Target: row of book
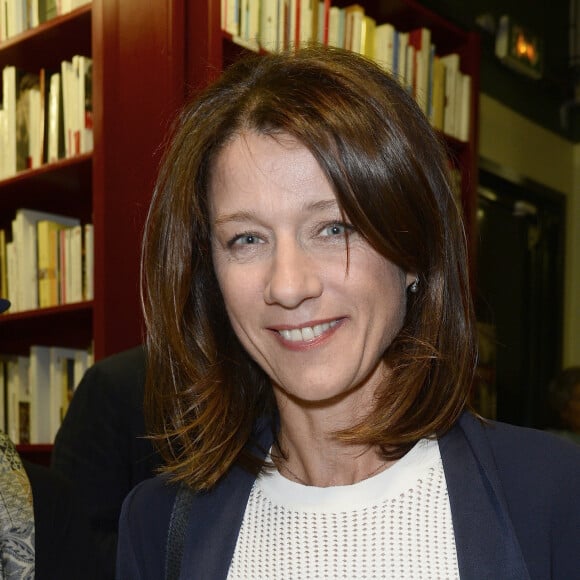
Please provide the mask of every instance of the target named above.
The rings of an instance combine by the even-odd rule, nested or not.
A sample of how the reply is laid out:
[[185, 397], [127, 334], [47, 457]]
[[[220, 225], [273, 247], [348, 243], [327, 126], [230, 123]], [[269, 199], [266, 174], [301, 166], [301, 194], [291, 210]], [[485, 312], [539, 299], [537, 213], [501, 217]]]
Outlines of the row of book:
[[0, 0], [0, 42], [6, 40], [31, 28], [33, 28], [53, 18], [71, 11], [81, 6], [90, 2], [90, 0]]
[[12, 224], [10, 238], [5, 230], [0, 230], [0, 296], [9, 298], [11, 304], [10, 313], [79, 302], [93, 299], [94, 293], [94, 242], [93, 225], [89, 223], [82, 224], [78, 218], [27, 209], [18, 209]]
[[459, 53], [439, 54], [431, 38], [431, 29], [424, 27], [406, 31], [399, 30], [389, 23], [379, 23], [365, 12], [363, 6], [356, 4], [340, 7], [332, 5], [329, 0], [221, 0], [222, 28], [241, 44], [253, 50], [279, 51], [315, 43], [344, 48], [364, 55], [378, 63], [398, 80], [415, 99], [434, 128], [462, 141], [468, 141], [470, 137], [470, 124], [472, 77], [461, 70], [461, 61]]
[[0, 179], [10, 177], [20, 171], [33, 168], [65, 158], [92, 151], [93, 147], [92, 84], [92, 58], [76, 54], [71, 60], [62, 61], [59, 70], [42, 69], [35, 72], [26, 71], [16, 66], [7, 66], [2, 69], [2, 101], [0, 113]]
[[16, 444], [53, 444], [57, 431], [61, 424], [77, 385], [85, 372], [93, 362], [92, 349], [78, 349], [55, 346], [43, 346], [33, 345], [27, 356], [0, 355], [0, 426]]

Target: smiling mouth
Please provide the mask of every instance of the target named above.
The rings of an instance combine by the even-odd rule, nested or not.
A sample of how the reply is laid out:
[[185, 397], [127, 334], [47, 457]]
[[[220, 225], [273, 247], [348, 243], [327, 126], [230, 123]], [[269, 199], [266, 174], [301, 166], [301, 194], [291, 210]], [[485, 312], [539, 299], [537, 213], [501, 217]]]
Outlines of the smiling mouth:
[[278, 330], [279, 334], [286, 340], [290, 342], [305, 342], [313, 340], [326, 332], [338, 324], [338, 319], [332, 322], [319, 324], [312, 326], [303, 327], [298, 329], [284, 330]]

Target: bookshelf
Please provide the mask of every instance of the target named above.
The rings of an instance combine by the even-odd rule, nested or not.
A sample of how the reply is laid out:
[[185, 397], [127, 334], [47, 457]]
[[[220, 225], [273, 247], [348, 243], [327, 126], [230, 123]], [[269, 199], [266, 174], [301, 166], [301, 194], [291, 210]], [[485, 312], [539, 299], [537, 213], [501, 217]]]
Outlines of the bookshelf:
[[[55, 345], [72, 348], [92, 348], [95, 360], [141, 343], [143, 330], [139, 294], [139, 261], [142, 230], [157, 171], [160, 146], [184, 97], [185, 30], [184, 17], [186, 1], [165, 2], [134, 0], [94, 0], [92, 2], [0, 42], [0, 67], [15, 65], [31, 71], [52, 67], [78, 53], [90, 56], [93, 61], [92, 87], [94, 146], [93, 151], [19, 172], [0, 181], [0, 228], [9, 230], [17, 209], [22, 207], [74, 216], [83, 223], [94, 223], [94, 299], [55, 307], [9, 312], [0, 316], [0, 353], [25, 356], [32, 345]], [[50, 446], [22, 446], [25, 456], [50, 453]]]

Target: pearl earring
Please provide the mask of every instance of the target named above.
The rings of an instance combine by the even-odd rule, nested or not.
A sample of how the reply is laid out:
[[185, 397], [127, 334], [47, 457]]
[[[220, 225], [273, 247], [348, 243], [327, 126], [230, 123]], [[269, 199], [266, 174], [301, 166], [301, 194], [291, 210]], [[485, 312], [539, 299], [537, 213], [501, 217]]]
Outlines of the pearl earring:
[[409, 291], [412, 293], [417, 293], [419, 288], [419, 280], [420, 279], [416, 278], [409, 287]]

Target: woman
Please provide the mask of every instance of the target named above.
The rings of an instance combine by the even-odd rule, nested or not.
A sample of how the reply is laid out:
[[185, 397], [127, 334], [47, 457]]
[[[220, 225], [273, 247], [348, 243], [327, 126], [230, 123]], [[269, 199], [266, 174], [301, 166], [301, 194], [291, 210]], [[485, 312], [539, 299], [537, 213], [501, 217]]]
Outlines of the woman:
[[476, 358], [475, 334], [461, 221], [451, 192], [444, 149], [413, 101], [389, 76], [363, 57], [337, 50], [315, 48], [287, 54], [252, 57], [237, 63], [185, 110], [166, 154], [149, 214], [143, 254], [144, 307], [148, 330], [149, 375], [146, 398], [150, 425], [166, 464], [162, 475], [138, 486], [127, 498], [121, 515], [118, 578], [530, 578], [571, 578], [578, 573], [580, 454], [569, 445], [538, 433], [482, 422], [466, 411]]

